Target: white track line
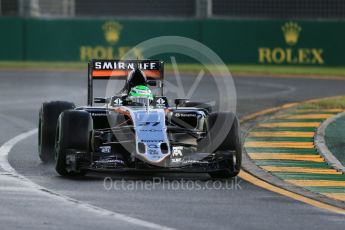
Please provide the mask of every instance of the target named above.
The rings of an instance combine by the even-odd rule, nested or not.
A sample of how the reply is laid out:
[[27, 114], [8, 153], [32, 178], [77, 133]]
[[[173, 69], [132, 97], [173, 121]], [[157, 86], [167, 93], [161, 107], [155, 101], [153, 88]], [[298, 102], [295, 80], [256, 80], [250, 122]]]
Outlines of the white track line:
[[16, 172], [14, 168], [10, 165], [8, 159], [8, 155], [11, 150], [16, 144], [25, 139], [37, 133], [37, 129], [34, 129], [16, 136], [0, 146], [0, 173], [8, 176], [14, 180], [20, 180], [21, 183], [27, 187], [33, 189], [42, 194], [50, 197], [51, 198], [70, 203], [75, 207], [78, 207], [96, 214], [104, 216], [112, 217], [117, 220], [123, 221], [137, 226], [152, 229], [160, 229], [171, 230], [174, 228], [171, 228], [139, 219], [128, 216], [123, 214], [111, 211], [95, 206], [89, 204], [57, 193], [39, 185], [33, 182], [32, 181]]

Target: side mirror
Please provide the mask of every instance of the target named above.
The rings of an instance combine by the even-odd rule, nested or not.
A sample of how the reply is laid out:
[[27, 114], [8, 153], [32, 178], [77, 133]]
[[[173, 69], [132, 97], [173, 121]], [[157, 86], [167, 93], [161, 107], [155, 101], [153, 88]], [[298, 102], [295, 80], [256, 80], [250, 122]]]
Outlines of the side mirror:
[[157, 81], [155, 80], [149, 80], [147, 81], [148, 85], [153, 86], [157, 86]]
[[107, 99], [105, 98], [96, 97], [95, 99], [94, 97], [94, 103], [103, 103], [103, 104], [107, 103]]
[[174, 101], [177, 109], [178, 106], [182, 106], [188, 102], [188, 99], [184, 99], [178, 98], [180, 99], [175, 99], [175, 101]]

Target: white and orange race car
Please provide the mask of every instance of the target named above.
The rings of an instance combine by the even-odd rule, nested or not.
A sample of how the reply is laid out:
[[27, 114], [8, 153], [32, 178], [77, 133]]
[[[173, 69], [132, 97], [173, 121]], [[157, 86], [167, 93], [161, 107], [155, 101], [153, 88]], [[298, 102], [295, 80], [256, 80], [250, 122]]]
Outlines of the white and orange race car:
[[[88, 67], [88, 106], [75, 107], [72, 102], [56, 101], [43, 103], [39, 112], [39, 129], [38, 142], [40, 159], [44, 162], [55, 161], [56, 171], [63, 176], [83, 175], [91, 171], [114, 172], [140, 171], [151, 172], [182, 172], [207, 173], [216, 178], [226, 178], [236, 176], [239, 172], [241, 167], [242, 151], [239, 122], [235, 114], [228, 112], [212, 112], [212, 108], [209, 104], [200, 102], [192, 102], [186, 99], [174, 99], [174, 106], [170, 106], [168, 98], [163, 95], [164, 77], [164, 62], [155, 60], [91, 60]], [[126, 80], [123, 89], [116, 95], [109, 97], [93, 98], [93, 81], [102, 79], [111, 80], [120, 78]], [[153, 87], [158, 95], [152, 95]], [[102, 105], [94, 107], [94, 103]]]

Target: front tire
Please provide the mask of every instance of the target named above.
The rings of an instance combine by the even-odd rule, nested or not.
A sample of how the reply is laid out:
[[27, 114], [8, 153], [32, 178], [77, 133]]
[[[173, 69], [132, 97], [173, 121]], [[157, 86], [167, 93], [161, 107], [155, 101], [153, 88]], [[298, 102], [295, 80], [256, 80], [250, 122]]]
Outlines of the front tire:
[[[92, 117], [89, 113], [85, 111], [70, 110], [62, 113], [59, 118], [57, 127], [56, 132], [57, 132], [55, 144], [55, 153], [56, 163], [55, 168], [57, 172], [62, 176], [78, 176], [83, 175], [86, 173], [78, 168], [74, 170], [67, 163], [67, 153], [69, 150], [72, 155], [75, 151], [82, 152], [88, 155], [90, 154], [90, 144], [91, 134], [93, 127]], [[78, 162], [75, 163], [78, 165]]]
[[59, 116], [63, 111], [76, 108], [73, 103], [62, 101], [53, 101], [51, 102], [47, 102], [43, 103], [41, 107], [39, 112], [38, 131], [38, 150], [39, 156], [42, 162], [46, 163], [54, 160], [54, 152], [55, 134], [57, 122]]
[[[223, 163], [227, 169], [222, 170], [209, 173], [212, 178], [228, 178], [237, 176], [240, 172], [242, 160], [242, 144], [241, 139], [240, 124], [238, 118], [232, 113], [227, 113], [223, 112], [223, 113], [210, 114], [209, 124], [212, 128], [218, 118], [221, 121], [233, 121], [231, 128], [221, 144], [218, 147], [215, 152], [220, 153], [224, 152], [223, 155], [229, 155], [225, 153], [231, 153], [229, 158], [227, 156]], [[211, 135], [211, 141], [215, 135]]]

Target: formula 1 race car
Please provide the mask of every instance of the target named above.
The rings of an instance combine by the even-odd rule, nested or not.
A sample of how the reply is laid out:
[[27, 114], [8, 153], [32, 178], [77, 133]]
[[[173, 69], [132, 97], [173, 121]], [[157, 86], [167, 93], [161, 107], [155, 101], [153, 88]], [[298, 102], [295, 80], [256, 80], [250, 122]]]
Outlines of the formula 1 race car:
[[[90, 171], [113, 172], [141, 171], [150, 172], [177, 172], [206, 173], [215, 178], [229, 178], [237, 175], [241, 169], [242, 149], [239, 121], [235, 114], [231, 112], [212, 112], [213, 107], [207, 103], [190, 101], [186, 99], [174, 99], [174, 106], [170, 106], [171, 102], [163, 95], [164, 79], [164, 65], [163, 61], [149, 60], [91, 60], [88, 65], [88, 106], [75, 107], [72, 102], [56, 101], [43, 103], [39, 111], [38, 140], [39, 157], [44, 162], [55, 161], [55, 169], [62, 176], [84, 175]], [[122, 90], [116, 95], [108, 97], [93, 97], [93, 81], [102, 79], [108, 80], [125, 79], [125, 84]], [[158, 95], [153, 95], [152, 90], [155, 86]], [[92, 106], [96, 103], [102, 106]]]

